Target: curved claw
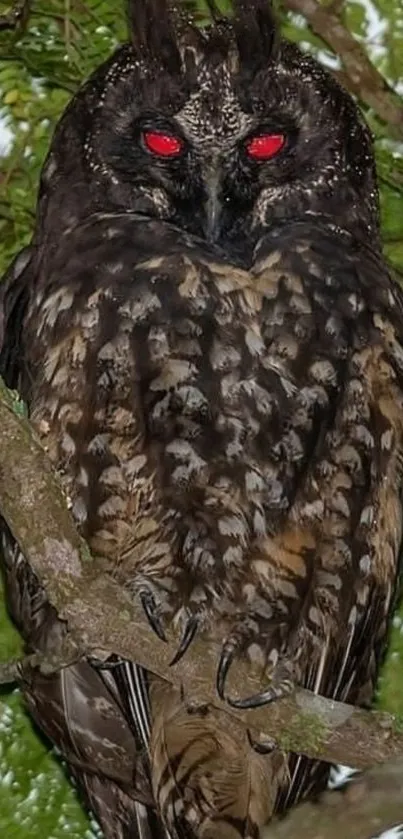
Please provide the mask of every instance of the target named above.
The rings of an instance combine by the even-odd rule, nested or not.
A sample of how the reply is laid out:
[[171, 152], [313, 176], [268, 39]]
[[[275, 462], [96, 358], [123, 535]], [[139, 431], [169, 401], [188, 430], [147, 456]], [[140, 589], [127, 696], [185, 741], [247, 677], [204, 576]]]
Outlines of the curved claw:
[[225, 687], [225, 684], [230, 667], [235, 656], [235, 651], [236, 649], [233, 642], [227, 641], [224, 645], [221, 654], [217, 670], [216, 681], [216, 688], [219, 696], [224, 702], [226, 699], [224, 691]]
[[270, 686], [267, 690], [255, 695], [238, 700], [227, 697], [226, 700], [231, 707], [242, 709], [256, 708], [281, 699], [292, 692], [294, 688], [294, 683], [290, 680], [285, 679], [276, 685]]
[[155, 599], [152, 593], [147, 590], [140, 591], [140, 599], [145, 613], [150, 625], [160, 640], [166, 642], [167, 640], [161, 619], [158, 614]]
[[264, 742], [258, 742], [253, 739], [249, 729], [247, 729], [247, 735], [249, 743], [252, 749], [259, 754], [263, 755], [267, 755], [272, 753], [277, 747], [276, 741], [272, 740], [273, 739], [267, 737]]
[[181, 640], [177, 651], [173, 658], [170, 662], [169, 666], [173, 666], [183, 657], [191, 643], [195, 635], [199, 625], [199, 618], [193, 614], [187, 620]]

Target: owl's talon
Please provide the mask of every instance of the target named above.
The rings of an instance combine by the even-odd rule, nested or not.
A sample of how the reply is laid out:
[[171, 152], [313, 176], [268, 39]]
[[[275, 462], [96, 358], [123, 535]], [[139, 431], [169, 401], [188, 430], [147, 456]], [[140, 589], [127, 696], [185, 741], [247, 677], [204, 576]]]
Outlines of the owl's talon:
[[181, 640], [177, 651], [170, 663], [170, 666], [174, 666], [183, 657], [190, 645], [197, 631], [200, 622], [198, 616], [192, 615], [187, 620]]
[[160, 640], [166, 642], [167, 640], [163, 626], [163, 625], [157, 610], [157, 605], [153, 594], [148, 590], [142, 590], [140, 593], [140, 599], [145, 613], [151, 627]]
[[236, 648], [232, 642], [227, 641], [224, 645], [221, 654], [218, 666], [216, 680], [216, 688], [219, 696], [223, 701], [227, 701], [224, 692], [227, 675], [235, 655]]
[[293, 681], [285, 679], [277, 684], [271, 685], [263, 692], [241, 699], [231, 699], [230, 697], [226, 697], [227, 703], [232, 707], [239, 709], [247, 709], [256, 708], [279, 700], [292, 693], [294, 686]]
[[242, 709], [256, 708], [265, 705], [283, 698], [291, 693], [294, 688], [294, 682], [287, 678], [283, 678], [278, 680], [274, 679], [272, 683], [265, 691], [242, 699], [231, 699], [231, 697], [225, 695], [225, 685], [228, 673], [236, 653], [236, 646], [233, 641], [227, 641], [224, 645], [221, 654], [218, 666], [216, 680], [216, 689], [221, 700], [226, 701], [231, 707]]
[[250, 745], [253, 750], [257, 753], [263, 755], [267, 755], [272, 753], [277, 747], [276, 741], [271, 738], [266, 737], [264, 742], [258, 742], [254, 740], [251, 734], [249, 729], [247, 729], [247, 737]]

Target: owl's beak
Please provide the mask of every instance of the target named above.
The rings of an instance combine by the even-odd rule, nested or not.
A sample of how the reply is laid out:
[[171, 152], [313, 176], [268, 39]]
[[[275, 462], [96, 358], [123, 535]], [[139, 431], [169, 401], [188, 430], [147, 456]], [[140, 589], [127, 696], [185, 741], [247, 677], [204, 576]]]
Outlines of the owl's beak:
[[204, 180], [206, 195], [204, 206], [205, 211], [203, 215], [203, 232], [207, 241], [214, 242], [219, 238], [220, 232], [221, 211], [222, 207], [221, 200], [221, 193], [220, 174], [218, 166], [213, 168], [209, 169]]

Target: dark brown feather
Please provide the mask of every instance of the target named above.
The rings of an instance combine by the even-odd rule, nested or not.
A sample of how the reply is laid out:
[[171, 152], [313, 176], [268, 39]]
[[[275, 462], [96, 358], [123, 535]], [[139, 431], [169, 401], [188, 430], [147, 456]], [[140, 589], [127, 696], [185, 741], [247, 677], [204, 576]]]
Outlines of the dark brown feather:
[[[197, 631], [224, 644], [216, 684], [230, 702], [235, 659], [242, 655], [267, 681], [268, 692], [244, 700], [253, 705], [280, 694], [291, 681], [333, 698], [368, 705], [373, 694], [398, 583], [402, 537], [403, 377], [403, 296], [380, 255], [378, 206], [371, 138], [350, 97], [314, 61], [286, 42], [275, 43], [271, 12], [264, 2], [233, 3], [233, 24], [217, 20], [200, 35], [163, 1], [132, 4], [133, 47], [123, 47], [79, 92], [60, 123], [43, 173], [37, 225], [28, 260], [16, 261], [3, 288], [1, 371], [28, 403], [31, 420], [61, 476], [77, 523], [106, 572], [134, 598], [140, 597], [157, 632], [176, 631], [183, 651]], [[279, 809], [324, 786], [328, 767], [291, 755], [287, 780], [279, 752], [259, 758], [240, 734], [224, 731], [211, 709], [193, 710], [149, 676], [129, 662], [102, 673], [85, 660], [58, 676], [45, 678], [34, 671], [25, 674], [25, 693], [33, 716], [64, 755], [109, 839], [206, 837], [255, 837], [270, 814], [276, 797]], [[30, 649], [47, 651], [66, 630], [4, 528], [8, 603]], [[286, 143], [279, 157], [264, 163], [248, 162], [245, 139], [271, 129], [285, 131]], [[169, 164], [144, 151], [144, 126], [180, 137], [184, 153]]]
[[178, 14], [168, 0], [128, 0], [128, 13], [131, 39], [136, 54], [151, 65], [164, 68], [172, 76], [181, 74], [181, 62], [177, 39]]
[[242, 72], [251, 78], [259, 71], [267, 68], [269, 62], [275, 58], [278, 35], [272, 10], [271, 5], [267, 0], [235, 0], [232, 4], [234, 8], [234, 17], [233, 24], [239, 53]]

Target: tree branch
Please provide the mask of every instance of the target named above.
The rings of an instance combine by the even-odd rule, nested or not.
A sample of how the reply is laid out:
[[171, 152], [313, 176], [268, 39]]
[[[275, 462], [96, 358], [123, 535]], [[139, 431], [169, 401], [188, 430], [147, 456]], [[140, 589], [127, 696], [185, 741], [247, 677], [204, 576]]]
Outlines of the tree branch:
[[15, 0], [15, 1], [11, 8], [7, 13], [0, 15], [0, 30], [15, 29], [26, 24], [29, 15], [30, 7], [30, 0]]
[[381, 120], [390, 126], [394, 135], [399, 138], [403, 138], [403, 104], [400, 98], [393, 90], [382, 75], [371, 62], [365, 50], [344, 25], [336, 11], [329, 5], [322, 5], [316, 0], [282, 0], [285, 10], [300, 14], [305, 18], [311, 30], [325, 42], [341, 60], [344, 69], [343, 80], [345, 86], [363, 102], [373, 110]]
[[316, 803], [306, 802], [293, 809], [284, 819], [271, 821], [262, 834], [262, 839], [289, 839], [292, 835], [302, 839], [357, 839], [357, 837], [368, 837], [380, 834], [402, 823], [403, 779], [403, 758], [377, 767], [349, 781], [348, 785], [342, 790], [323, 793]]
[[[140, 605], [103, 572], [102, 561], [92, 558], [86, 545], [76, 531], [57, 478], [41, 446], [34, 436], [27, 420], [17, 415], [11, 395], [1, 383], [0, 390], [0, 511], [61, 619], [68, 623], [70, 648], [62, 651], [47, 665], [56, 670], [81, 655], [95, 655], [104, 658], [113, 653], [137, 662], [175, 685], [182, 684], [189, 700], [208, 702], [237, 722], [276, 741], [285, 751], [293, 751], [332, 762], [340, 762], [359, 768], [364, 768], [403, 753], [403, 734], [391, 715], [372, 712], [328, 700], [299, 689], [291, 696], [268, 707], [246, 711], [234, 710], [219, 700], [215, 688], [215, 674], [220, 648], [197, 637], [182, 661], [173, 668], [168, 665], [177, 647], [177, 640], [165, 645], [152, 634]], [[246, 663], [238, 662], [230, 688], [232, 696], [248, 693], [254, 693], [263, 687], [251, 674]], [[19, 673], [8, 664], [3, 674], [3, 681], [13, 679]]]

